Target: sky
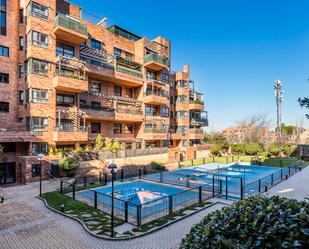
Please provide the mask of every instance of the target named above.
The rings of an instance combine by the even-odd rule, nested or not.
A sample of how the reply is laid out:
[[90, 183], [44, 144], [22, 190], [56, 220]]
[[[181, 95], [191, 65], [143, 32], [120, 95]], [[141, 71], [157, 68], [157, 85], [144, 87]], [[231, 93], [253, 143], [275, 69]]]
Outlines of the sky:
[[116, 24], [140, 36], [152, 39], [160, 35], [164, 36], [171, 41], [172, 69], [180, 71], [186, 63], [191, 65], [191, 78], [195, 83], [196, 89], [204, 93], [205, 107], [208, 112], [209, 120], [209, 130], [212, 131], [234, 126], [236, 122], [245, 118], [252, 114], [267, 114], [274, 127], [276, 120], [276, 110], [273, 83], [278, 79], [283, 82], [284, 98], [282, 109], [282, 123], [293, 124], [303, 121], [305, 128], [309, 128], [309, 120], [305, 119], [306, 110], [299, 107], [297, 99], [309, 95], [309, 1], [305, 0], [238, 0], [170, 1], [165, 0], [147, 1], [138, 1], [70, 0], [96, 16], [108, 18], [108, 25]]

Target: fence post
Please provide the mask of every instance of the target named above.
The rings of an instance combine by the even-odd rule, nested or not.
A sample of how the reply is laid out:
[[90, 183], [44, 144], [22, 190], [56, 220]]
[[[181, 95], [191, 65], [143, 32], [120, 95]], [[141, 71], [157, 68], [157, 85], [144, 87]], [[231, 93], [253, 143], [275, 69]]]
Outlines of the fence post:
[[289, 177], [291, 173], [290, 172], [290, 167], [288, 168], [289, 170]]
[[125, 202], [125, 223], [129, 222], [128, 221], [128, 202]]
[[273, 185], [273, 174], [271, 174], [271, 185]]
[[121, 172], [121, 181], [125, 180], [124, 179], [124, 169], [122, 167]]
[[160, 171], [160, 182], [163, 182], [163, 173], [164, 172]]
[[238, 155], [238, 162], [240, 158], [240, 155]]
[[102, 172], [100, 172], [99, 175], [99, 182], [102, 183]]
[[186, 175], [186, 186], [189, 187], [190, 185], [189, 178], [191, 177], [188, 175]]
[[281, 158], [280, 163], [280, 167], [284, 166], [283, 165], [283, 160]]
[[173, 212], [173, 201], [172, 196], [173, 195], [169, 196], [169, 214], [170, 216]]
[[261, 191], [261, 179], [259, 179], [258, 184], [258, 188], [260, 194]]
[[144, 166], [143, 171], [143, 175], [146, 175], [147, 173], [146, 166]]
[[199, 186], [199, 203], [202, 203], [202, 186]]
[[222, 179], [220, 179], [219, 182], [219, 193], [222, 194], [222, 188], [223, 182], [222, 184]]
[[141, 206], [139, 206], [141, 205], [137, 206], [137, 227], [140, 228], [141, 226]]
[[84, 179], [84, 187], [87, 187], [87, 176], [85, 176]]
[[215, 161], [215, 157], [213, 155], [213, 164]]
[[228, 163], [228, 155], [226, 158], [226, 162]]
[[194, 165], [194, 160], [192, 158], [191, 163], [193, 167]]
[[104, 173], [104, 185], [107, 185], [107, 173]]
[[243, 184], [243, 180], [244, 179], [240, 178], [240, 199], [243, 200], [244, 199], [243, 196], [244, 198]]
[[138, 175], [139, 179], [141, 179], [142, 173], [142, 171], [139, 167], [138, 171]]
[[215, 197], [215, 175], [212, 175], [212, 187], [213, 197]]
[[228, 199], [228, 176], [226, 176], [226, 199]]
[[232, 162], [234, 162], [234, 156], [232, 156]]
[[203, 164], [205, 164], [205, 158], [203, 158]]
[[265, 187], [265, 192], [269, 191], [268, 190], [267, 184]]
[[94, 208], [97, 209], [97, 193], [98, 192], [94, 191]]
[[281, 169], [281, 181], [283, 177], [283, 169]]
[[60, 184], [60, 192], [62, 195], [63, 191], [63, 181], [61, 179]]
[[75, 182], [72, 186], [72, 196], [74, 200], [75, 198]]
[[178, 163], [178, 168], [181, 168], [181, 165], [179, 160]]

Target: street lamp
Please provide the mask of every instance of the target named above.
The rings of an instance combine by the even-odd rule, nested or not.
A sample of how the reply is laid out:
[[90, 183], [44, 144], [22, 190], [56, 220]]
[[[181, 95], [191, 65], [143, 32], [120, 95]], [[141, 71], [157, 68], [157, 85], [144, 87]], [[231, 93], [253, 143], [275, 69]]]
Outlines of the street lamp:
[[45, 158], [44, 154], [38, 154], [37, 156], [37, 160], [41, 161], [40, 162], [40, 186], [39, 184], [40, 188], [40, 192], [39, 196], [41, 197], [42, 193], [42, 160], [44, 160], [44, 156]]
[[114, 237], [114, 178], [115, 172], [117, 168], [117, 165], [114, 163], [112, 163], [108, 165], [108, 169], [111, 171], [112, 177], [112, 199], [111, 216], [111, 237]]

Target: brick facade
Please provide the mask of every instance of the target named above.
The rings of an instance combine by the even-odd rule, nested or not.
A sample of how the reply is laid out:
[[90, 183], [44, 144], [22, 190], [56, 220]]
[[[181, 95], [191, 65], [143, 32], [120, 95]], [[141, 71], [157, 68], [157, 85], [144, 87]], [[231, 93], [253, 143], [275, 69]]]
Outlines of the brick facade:
[[[36, 163], [35, 155], [42, 152], [46, 153], [49, 148], [70, 147], [78, 143], [82, 145], [91, 144], [99, 133], [103, 136], [118, 140], [132, 149], [141, 148], [169, 146], [168, 159], [172, 161], [183, 159], [191, 159], [195, 157], [195, 145], [200, 144], [203, 137], [202, 129], [208, 122], [201, 95], [195, 91], [194, 84], [191, 80], [189, 65], [184, 66], [183, 72], [171, 73], [170, 68], [170, 41], [160, 36], [152, 40], [140, 37], [117, 26], [106, 27], [104, 22], [98, 24], [86, 19], [81, 19], [81, 8], [64, 0], [23, 0], [19, 1], [7, 1], [5, 9], [7, 21], [7, 34], [0, 36], [0, 45], [9, 48], [9, 57], [1, 56], [0, 73], [9, 74], [9, 84], [0, 83], [0, 102], [9, 102], [9, 112], [0, 112], [0, 142], [5, 148], [2, 157], [9, 158], [10, 162], [15, 162], [16, 181], [24, 182], [32, 180], [31, 165]], [[9, 167], [2, 164], [0, 171], [0, 184]], [[49, 164], [44, 162], [44, 176], [48, 176]], [[20, 37], [23, 37], [23, 48], [20, 48]]]

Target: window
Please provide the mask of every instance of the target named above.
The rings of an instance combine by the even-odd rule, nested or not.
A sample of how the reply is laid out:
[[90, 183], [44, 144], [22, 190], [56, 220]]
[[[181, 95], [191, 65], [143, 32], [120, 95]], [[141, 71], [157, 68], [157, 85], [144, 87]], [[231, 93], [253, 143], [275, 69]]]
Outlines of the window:
[[47, 103], [48, 101], [48, 90], [40, 89], [30, 89], [30, 95], [31, 93], [30, 100], [31, 102], [36, 103]]
[[101, 103], [100, 102], [92, 101], [91, 102], [91, 107], [96, 108], [100, 108], [101, 107]]
[[114, 86], [114, 95], [117, 96], [121, 96], [122, 94], [122, 87], [120, 86]]
[[179, 95], [177, 98], [177, 103], [184, 103], [188, 101], [187, 98], [187, 96], [183, 95]]
[[23, 77], [24, 73], [24, 65], [23, 64], [19, 64], [18, 69], [18, 77], [21, 78]]
[[162, 110], [161, 117], [169, 117], [169, 108], [167, 107], [162, 107]]
[[21, 9], [19, 11], [19, 23], [23, 23], [24, 21], [24, 11], [25, 10]]
[[97, 82], [91, 82], [91, 91], [100, 93], [101, 91], [101, 84]]
[[133, 125], [131, 124], [126, 124], [125, 127], [126, 128], [125, 133], [128, 134], [133, 134]]
[[167, 73], [162, 73], [161, 78], [162, 82], [167, 83], [168, 83], [169, 78]]
[[132, 61], [133, 59], [133, 54], [128, 52], [125, 52], [125, 59], [128, 59], [126, 60]]
[[117, 56], [121, 56], [121, 54], [122, 50], [118, 48], [115, 47], [114, 50], [114, 55]]
[[185, 147], [187, 146], [187, 140], [183, 139], [182, 142], [182, 146]]
[[19, 50], [23, 50], [24, 46], [24, 39], [21, 35], [19, 38]]
[[80, 107], [87, 105], [87, 104], [86, 100], [81, 100], [80, 98]]
[[9, 48], [4, 46], [1, 46], [0, 44], [0, 56], [9, 57]]
[[155, 107], [150, 106], [146, 106], [146, 116], [156, 116], [156, 112], [154, 108]]
[[71, 58], [74, 57], [74, 47], [60, 42], [57, 42], [56, 49], [56, 56], [63, 56]]
[[177, 118], [186, 118], [187, 116], [187, 111], [181, 110], [182, 111], [178, 111], [177, 114]]
[[33, 164], [31, 168], [32, 176], [33, 177], [37, 177], [41, 175], [41, 165], [39, 164]]
[[146, 71], [146, 78], [149, 80], [155, 80], [156, 78], [156, 73], [151, 71]]
[[127, 88], [126, 91], [126, 97], [133, 98], [133, 89], [129, 88]]
[[29, 117], [31, 118], [27, 118], [27, 122], [28, 130], [33, 131], [47, 131], [48, 127], [48, 118], [46, 117]]
[[[31, 41], [32, 45], [34, 45], [42, 47], [48, 47], [48, 35], [38, 32], [34, 31], [33, 31], [30, 33], [27, 34], [29, 34], [28, 37], [28, 41], [32, 40]], [[29, 40], [29, 35], [31, 34], [32, 38], [31, 36]]]
[[122, 125], [120, 123], [116, 123], [115, 125], [114, 123], [114, 134], [121, 134], [122, 132]]
[[34, 59], [30, 59], [30, 60], [27, 64], [27, 69], [29, 73], [37, 74], [42, 75], [46, 75], [48, 72], [48, 64], [47, 62]]
[[0, 0], [0, 7], [6, 9], [6, 0]]
[[164, 148], [168, 147], [169, 141], [167, 140], [163, 140], [162, 143], [162, 147]]
[[0, 11], [0, 35], [5, 36], [6, 36], [6, 31], [7, 21], [6, 12], [4, 11]]
[[9, 82], [9, 74], [4, 73], [0, 73], [0, 83], [3, 83], [8, 84]]
[[91, 48], [99, 50], [101, 50], [101, 42], [97, 40], [93, 39], [91, 39]]
[[0, 112], [9, 112], [9, 103], [7, 102], [0, 102]]
[[132, 150], [132, 143], [126, 143], [125, 145], [125, 149], [128, 150]]
[[48, 143], [42, 142], [33, 142], [32, 145], [32, 155], [37, 155], [43, 153], [41, 154], [47, 155], [48, 153]]
[[75, 99], [74, 95], [71, 95], [58, 93], [56, 97], [56, 102], [58, 106], [74, 106], [75, 100]]
[[101, 124], [99, 123], [91, 123], [91, 133], [100, 133], [101, 131]]
[[48, 20], [48, 8], [44, 6], [34, 2], [32, 2], [31, 9], [31, 15], [39, 18], [44, 20]]
[[136, 149], [141, 149], [142, 147], [141, 143], [140, 142], [136, 142], [135, 146], [136, 144]]
[[19, 91], [19, 104], [22, 105], [24, 104], [24, 91], [20, 90], [22, 91]]

